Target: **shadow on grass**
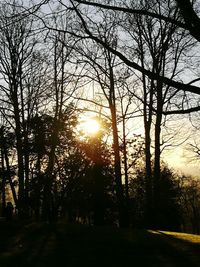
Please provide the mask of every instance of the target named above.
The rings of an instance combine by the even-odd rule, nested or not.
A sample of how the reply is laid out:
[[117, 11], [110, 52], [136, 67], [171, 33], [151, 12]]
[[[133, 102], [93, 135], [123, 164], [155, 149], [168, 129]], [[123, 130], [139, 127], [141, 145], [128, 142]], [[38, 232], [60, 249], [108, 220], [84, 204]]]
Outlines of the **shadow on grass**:
[[67, 266], [71, 267], [78, 266], [121, 266], [125, 267], [132, 266], [145, 266], [149, 267], [162, 266], [179, 266], [184, 267], [200, 266], [196, 265], [198, 261], [188, 253], [182, 249], [183, 240], [178, 246], [175, 241], [158, 232], [151, 232], [139, 230], [135, 230], [121, 229], [109, 227], [90, 227], [78, 225], [68, 225], [61, 222], [56, 224], [30, 224], [17, 232], [7, 248], [0, 256], [0, 267], [22, 267], [26, 266], [35, 267]]
[[[192, 238], [187, 240], [182, 238], [182, 234], [178, 235], [173, 235], [173, 233], [168, 234], [162, 231], [158, 231], [158, 232], [163, 240], [169, 244], [173, 249], [173, 250], [182, 255], [182, 259], [186, 264], [188, 261], [188, 266], [200, 266], [200, 244], [198, 241], [197, 243], [193, 242]], [[199, 236], [196, 235], [198, 238], [199, 241]], [[189, 233], [188, 236], [190, 236]]]

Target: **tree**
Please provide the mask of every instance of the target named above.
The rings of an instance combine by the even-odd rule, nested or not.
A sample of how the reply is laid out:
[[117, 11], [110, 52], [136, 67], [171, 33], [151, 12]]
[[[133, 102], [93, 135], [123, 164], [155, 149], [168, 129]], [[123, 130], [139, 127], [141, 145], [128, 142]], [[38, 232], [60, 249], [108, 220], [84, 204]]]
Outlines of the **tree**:
[[0, 131], [0, 140], [1, 160], [1, 174], [2, 182], [1, 180], [2, 188], [2, 212], [3, 216], [5, 215], [6, 201], [6, 184], [9, 183], [11, 189], [13, 200], [16, 207], [17, 205], [17, 201], [18, 201], [14, 180], [13, 182], [13, 177], [15, 174], [15, 170], [14, 168], [10, 166], [9, 158], [11, 149], [14, 147], [14, 134], [8, 130], [5, 126], [1, 126]]
[[[74, 3], [79, 3], [89, 7], [92, 6], [96, 7], [100, 9], [111, 10], [118, 12], [118, 14], [124, 13], [131, 14], [137, 14], [141, 16], [147, 16], [155, 18], [175, 25], [183, 29], [189, 30], [192, 36], [198, 39], [198, 18], [189, 0], [185, 0], [184, 2], [191, 12], [189, 13], [194, 15], [194, 22], [193, 27], [188, 28], [188, 26], [180, 20], [175, 20], [169, 17], [165, 17], [164, 15], [153, 12], [149, 12], [148, 10], [141, 8], [130, 8], [126, 2], [118, 6], [116, 5], [108, 5], [106, 1], [106, 4], [89, 1], [75, 0], [74, 1], [70, 1], [67, 4], [60, 1], [60, 4], [65, 7], [67, 11], [72, 10], [71, 4], [77, 13], [78, 10]], [[84, 28], [89, 37], [98, 43], [102, 44], [106, 48], [111, 52], [118, 56], [124, 63], [133, 68], [143, 73], [153, 80], [159, 80], [162, 82], [179, 90], [183, 90], [185, 92], [191, 92], [198, 95], [200, 94], [198, 86], [192, 85], [192, 84], [199, 80], [195, 79], [187, 84], [162, 76], [160, 76], [147, 70], [143, 68], [135, 62], [130, 60], [127, 56], [118, 50], [112, 48], [107, 44], [101, 40], [96, 36], [92, 36], [92, 34], [84, 21], [83, 16], [81, 19], [81, 15], [79, 12], [79, 18], [82, 20]], [[32, 14], [38, 10], [42, 6], [48, 4], [49, 0], [45, 1], [42, 1], [38, 4], [27, 10], [26, 14]], [[85, 38], [85, 37], [80, 35], [72, 30], [64, 30], [76, 37]], [[40, 18], [48, 29], [58, 30], [55, 25], [51, 27], [47, 25], [44, 19]], [[183, 5], [179, 5], [179, 0], [173, 2], [178, 4], [179, 8], [183, 11], [183, 10], [187, 10]], [[191, 108], [195, 111], [200, 109], [199, 107]], [[183, 16], [184, 18], [184, 12], [182, 12]], [[182, 112], [188, 112], [187, 110]]]
[[[31, 163], [36, 175], [41, 178], [44, 191], [43, 200], [47, 217], [52, 217], [59, 194], [58, 189], [57, 177], [64, 176], [59, 173], [63, 162], [60, 151], [64, 151], [60, 138], [63, 134], [63, 122], [67, 112], [66, 105], [78, 86], [80, 76], [87, 84], [91, 80], [95, 85], [99, 84], [104, 95], [100, 95], [101, 101], [106, 100], [109, 106], [112, 128], [114, 148], [116, 187], [120, 217], [120, 224], [125, 225], [126, 206], [122, 178], [121, 155], [124, 159], [125, 181], [125, 190], [127, 200], [129, 192], [127, 163], [126, 112], [121, 98], [122, 115], [120, 119], [117, 106], [120, 94], [117, 90], [128, 81], [131, 71], [132, 81], [136, 77], [131, 97], [136, 97], [143, 105], [146, 151], [146, 195], [146, 210], [151, 210], [161, 197], [159, 193], [161, 184], [160, 162], [161, 146], [161, 132], [163, 117], [168, 114], [191, 112], [199, 109], [199, 105], [194, 107], [194, 101], [189, 98], [185, 101], [174, 100], [175, 96], [187, 98], [188, 92], [199, 95], [199, 87], [194, 85], [199, 79], [183, 82], [181, 76], [176, 76], [176, 70], [181, 53], [189, 43], [185, 42], [183, 46], [179, 42], [183, 42], [185, 35], [185, 30], [190, 30], [194, 36], [198, 36], [193, 27], [198, 24], [198, 17], [193, 18], [195, 23], [191, 24], [180, 1], [149, 2], [145, 1], [137, 1], [133, 3], [126, 1], [119, 1], [120, 5], [110, 6], [107, 1], [100, 3], [95, 3], [91, 1], [59, 1], [59, 7], [48, 22], [45, 16], [40, 18], [48, 32], [45, 38], [51, 43], [46, 45], [51, 51], [48, 60], [41, 57], [41, 53], [36, 52], [36, 44], [32, 29], [35, 22], [34, 18], [39, 17], [41, 13], [36, 13], [42, 5], [51, 2], [47, 0], [39, 3], [32, 8], [17, 7], [15, 0], [12, 5], [4, 6], [12, 15], [6, 16], [2, 10], [1, 45], [1, 72], [5, 80], [1, 87], [2, 91], [1, 102], [4, 105], [1, 112], [10, 124], [14, 123], [18, 160], [19, 188], [19, 206], [22, 211], [30, 192], [30, 179], [34, 177], [30, 170]], [[40, 132], [46, 131], [41, 125], [42, 120], [40, 114], [46, 114], [50, 121], [48, 146], [39, 148], [31, 146], [30, 142], [33, 135], [37, 140]], [[96, 204], [102, 197], [103, 189], [98, 191], [102, 186], [102, 167], [96, 163], [93, 169], [98, 173], [96, 181], [100, 186], [94, 186], [96, 190]], [[40, 82], [44, 80], [40, 72], [34, 72], [41, 62], [43, 66], [48, 62], [50, 66], [47, 73], [42, 67], [43, 76], [47, 77], [45, 86]], [[120, 145], [119, 122], [121, 118], [123, 126], [123, 157], [120, 153]], [[151, 140], [152, 129], [154, 130], [155, 147], [154, 160], [152, 169]], [[32, 118], [37, 120], [41, 128], [33, 133], [31, 125]], [[117, 76], [122, 65], [125, 70], [129, 77]], [[103, 219], [103, 212], [98, 214], [98, 208], [94, 208], [99, 222]], [[47, 95], [45, 103], [45, 98], [36, 99], [41, 93], [42, 87]], [[32, 83], [37, 75], [37, 94], [33, 89]], [[130, 87], [126, 86], [127, 92], [125, 96], [129, 106]], [[188, 6], [190, 13], [194, 11], [189, 1], [184, 1]], [[137, 90], [142, 84], [143, 100]], [[177, 2], [180, 8], [183, 18], [176, 7]], [[39, 48], [43, 48], [44, 44], [40, 43]], [[171, 107], [179, 107], [175, 111]], [[83, 71], [84, 75], [77, 76]], [[171, 61], [175, 63], [174, 69]], [[141, 109], [141, 104], [136, 107]], [[13, 22], [12, 28], [9, 22]], [[100, 104], [100, 108], [105, 107]], [[160, 208], [156, 208], [160, 213]]]
[[[112, 53], [113, 53], [121, 59], [124, 63], [133, 68], [141, 72], [153, 80], [159, 80], [161, 84], [162, 83], [175, 88], [179, 90], [182, 90], [186, 92], [191, 92], [197, 94], [199, 94], [199, 87], [192, 85], [196, 80], [190, 82], [186, 84], [183, 83], [157, 74], [150, 71], [144, 68], [129, 58], [129, 55], [125, 55], [124, 53], [119, 50], [113, 48], [106, 43], [97, 36], [92, 33], [88, 27], [87, 23], [83, 16], [75, 5], [73, 5], [73, 7], [77, 15], [82, 23], [84, 29], [87, 36], [98, 43], [102, 45]], [[156, 15], [156, 13], [151, 14], [152, 17], [160, 18], [172, 23], [173, 21], [176, 25], [180, 26], [180, 24], [176, 21], [170, 19], [166, 19], [164, 16]], [[112, 7], [113, 10], [121, 11], [126, 13], [130, 13], [134, 14], [135, 10], [130, 8], [120, 9]], [[88, 2], [84, 1], [74, 1], [77, 2], [83, 2], [83, 4], [89, 5], [100, 6], [100, 8], [107, 8], [107, 5], [102, 6], [95, 3]], [[149, 13], [145, 11], [146, 12], [138, 12], [141, 13], [145, 13], [149, 15]], [[76, 34], [72, 32], [71, 32], [71, 34]], [[70, 2], [73, 4], [73, 1]], [[108, 7], [108, 9], [112, 9], [110, 8]], [[131, 12], [128, 11], [131, 10]], [[79, 37], [81, 37], [80, 34]]]
[[110, 209], [108, 202], [110, 192], [110, 188], [113, 184], [115, 179], [114, 178], [115, 160], [112, 154], [111, 155], [112, 151], [109, 151], [109, 145], [104, 141], [107, 130], [105, 128], [106, 122], [100, 117], [96, 117], [100, 124], [100, 128], [98, 132], [92, 136], [88, 136], [85, 141], [80, 144], [81, 149], [84, 154], [84, 156], [90, 163], [86, 171], [86, 175], [87, 179], [91, 179], [90, 184], [91, 182], [91, 198], [93, 205], [94, 219], [94, 225], [102, 225], [106, 223], [106, 210]]
[[[116, 60], [116, 57], [113, 55], [103, 47], [99, 45], [95, 47], [93, 41], [89, 42], [90, 41], [80, 39], [77, 44], [74, 48], [77, 54], [77, 60], [84, 64], [84, 68], [87, 69], [85, 76], [90, 82], [95, 84], [95, 86], [100, 88], [103, 93], [103, 97], [100, 96], [102, 101], [103, 105], [99, 104], [101, 111], [105, 106], [109, 106], [108, 107], [110, 114], [112, 129], [113, 146], [115, 163], [115, 173], [116, 193], [118, 201], [119, 210], [120, 224], [123, 225], [127, 224], [127, 206], [125, 202], [124, 192], [122, 183], [121, 166], [121, 160], [119, 142], [118, 116], [117, 101], [117, 86], [119, 86], [119, 82], [120, 78], [117, 77], [115, 70], [119, 64]], [[113, 47], [117, 45], [117, 41], [115, 33], [115, 27], [112, 16], [102, 13], [102, 23], [100, 28], [96, 23], [96, 31], [100, 34], [102, 39], [109, 43], [112, 43]], [[103, 102], [107, 101], [107, 105]], [[107, 111], [105, 112], [108, 117]]]
[[19, 210], [19, 214], [23, 217], [24, 206], [26, 202], [25, 197], [29, 179], [28, 174], [28, 164], [27, 137], [28, 131], [25, 124], [25, 120], [27, 121], [33, 106], [29, 104], [30, 98], [34, 93], [30, 96], [29, 89], [24, 79], [25, 75], [29, 72], [30, 60], [32, 60], [33, 52], [35, 48], [36, 42], [33, 37], [32, 33], [33, 23], [33, 18], [27, 18], [22, 15], [22, 8], [14, 1], [11, 5], [1, 4], [1, 26], [0, 31], [1, 39], [0, 48], [1, 52], [0, 63], [0, 72], [4, 79], [4, 83], [1, 84], [1, 102], [4, 108], [1, 111], [10, 123], [14, 123], [14, 128], [16, 139], [16, 143], [18, 167], [19, 188], [18, 193], [18, 201], [17, 206]]
[[182, 218], [182, 223], [183, 231], [187, 232], [191, 232], [195, 234], [199, 234], [200, 232], [200, 215], [199, 211], [200, 203], [200, 187], [199, 180], [191, 176], [179, 175], [178, 181], [179, 183], [179, 204], [181, 208]]
[[[156, 229], [162, 229], [174, 231], [180, 231], [181, 227], [181, 222], [182, 218], [181, 209], [179, 201], [179, 193], [180, 193], [177, 179], [177, 175], [171, 170], [163, 163], [161, 168], [161, 172], [160, 181], [158, 181], [160, 190], [159, 194], [159, 202], [157, 206], [156, 217], [154, 217], [155, 223], [151, 226]], [[146, 207], [145, 200], [146, 191], [145, 180], [145, 173], [143, 168], [139, 168], [136, 173], [135, 177], [132, 178], [130, 182], [130, 193], [131, 201], [133, 206], [131, 215], [132, 221], [133, 226], [142, 227], [146, 227], [146, 220], [145, 211]]]
[[[113, 45], [113, 43], [108, 41], [103, 35], [102, 31], [100, 31], [94, 18], [90, 17], [86, 11], [73, 3], [74, 1], [70, 1], [71, 4], [82, 26], [78, 30], [76, 27], [76, 33], [73, 28], [66, 32], [69, 32], [77, 38], [84, 39], [84, 40], [90, 38], [105, 49], [105, 53], [116, 55], [129, 66], [143, 73], [143, 83], [146, 88], [146, 77], [150, 78], [151, 93], [149, 95], [149, 101], [146, 100], [144, 111], [145, 115], [146, 139], [146, 154], [147, 156], [146, 167], [149, 178], [148, 177], [147, 187], [151, 188], [151, 164], [150, 141], [150, 135], [153, 113], [156, 113], [155, 142], [154, 178], [159, 180], [160, 172], [160, 156], [161, 152], [160, 147], [161, 127], [163, 108], [167, 102], [166, 97], [168, 92], [170, 91], [172, 95], [167, 99], [169, 99], [179, 91], [171, 90], [174, 87], [183, 89], [184, 85], [176, 81], [174, 83], [175, 69], [177, 66], [177, 60], [175, 63], [175, 68], [171, 72], [171, 77], [165, 75], [165, 65], [168, 54], [167, 54], [170, 44], [173, 43], [172, 36], [178, 25], [171, 23], [179, 20], [179, 15], [175, 7], [174, 2], [169, 3], [171, 4], [168, 16], [162, 12], [165, 8], [157, 3], [158, 8], [156, 11], [152, 4], [144, 6], [140, 1], [137, 10], [141, 9], [146, 10], [150, 8], [154, 11], [150, 12], [146, 12], [146, 15], [151, 15], [151, 19], [147, 18], [149, 29], [149, 35], [151, 35], [150, 28], [152, 29], [155, 24], [154, 31], [155, 34], [149, 37], [153, 44], [152, 48], [149, 53], [151, 56], [154, 52], [153, 59], [152, 69], [148, 69], [148, 67], [144, 65], [144, 61], [139, 65], [134, 62], [128, 52], [125, 57], [124, 48], [117, 37], [113, 38], [117, 40], [120, 45]], [[133, 15], [136, 5], [130, 6], [127, 9], [113, 8], [117, 11], [122, 11]], [[92, 5], [98, 8], [105, 9], [106, 5], [88, 3], [87, 1], [77, 1], [90, 6]], [[157, 107], [147, 107], [148, 104], [155, 100], [157, 101]], [[70, 10], [71, 8], [70, 4], [65, 4], [61, 2], [61, 3], [66, 10]], [[140, 34], [145, 34], [142, 27], [140, 28], [141, 19], [137, 24], [140, 29]], [[151, 199], [151, 190], [149, 188], [148, 199]], [[189, 86], [189, 91], [194, 92], [194, 87]], [[115, 20], [115, 25], [119, 24], [119, 20]], [[154, 180], [154, 187], [156, 187], [157, 182]], [[165, 34], [168, 30], [168, 34], [165, 40]], [[157, 14], [157, 16], [153, 17], [153, 14]], [[166, 92], [162, 92], [164, 87]], [[150, 20], [152, 21], [152, 25], [150, 25]], [[143, 45], [140, 41], [140, 47]], [[158, 29], [162, 29], [161, 33]], [[179, 58], [180, 54], [176, 57]], [[148, 203], [152, 202], [147, 200]], [[133, 12], [129, 12], [131, 9]]]
[[[146, 17], [142, 18], [138, 15], [134, 16], [127, 16], [125, 30], [137, 45], [131, 49], [136, 52], [143, 67], [158, 75], [170, 77], [172, 79], [181, 74], [184, 71], [179, 66], [182, 59], [186, 60], [185, 53], [183, 58], [182, 54], [192, 48], [194, 44], [185, 32], [186, 31], [177, 32], [177, 27], [172, 24], [168, 24], [162, 20], [158, 21], [154, 18], [150, 18]], [[159, 188], [160, 172], [161, 142], [163, 147], [165, 141], [161, 140], [161, 128], [163, 120], [163, 113], [168, 111], [166, 110], [170, 108], [170, 103], [173, 103], [175, 97], [182, 99], [180, 92], [177, 97], [178, 91], [165, 85], [159, 81], [154, 81], [150, 79], [143, 74], [141, 79], [143, 88], [143, 97], [140, 96], [141, 92], [134, 92], [137, 98], [141, 100], [143, 104], [143, 111], [145, 135], [146, 165], [146, 178], [147, 194], [146, 198], [147, 208], [146, 207], [147, 213], [151, 213], [146, 217], [155, 217], [154, 210], [157, 211], [156, 206], [158, 202], [157, 195], [160, 190]], [[152, 10], [158, 15], [163, 9], [162, 14], [175, 20], [179, 19], [179, 15], [172, 1], [170, 2], [161, 4], [157, 2], [151, 3], [143, 1], [144, 9]], [[154, 139], [154, 151], [153, 151], [151, 139]], [[153, 163], [151, 157], [151, 150], [153, 153]], [[154, 164], [153, 171], [152, 168], [152, 164]], [[165, 118], [165, 124], [167, 123]]]
[[[54, 117], [43, 113], [41, 116], [35, 116], [31, 121], [31, 137], [29, 140], [32, 175], [30, 183], [30, 202], [31, 208], [37, 219], [39, 219], [42, 214], [43, 219], [48, 220], [57, 219], [59, 209], [63, 200], [61, 196], [62, 187], [66, 184], [69, 175], [63, 166], [66, 166], [72, 177], [77, 169], [74, 171], [71, 164], [67, 165], [66, 161], [70, 162], [76, 153], [75, 142], [75, 128], [77, 121], [74, 111], [73, 105], [69, 105], [61, 116], [59, 122], [59, 132], [57, 137], [56, 148], [54, 152], [54, 163], [52, 172], [50, 192], [47, 192], [47, 184], [49, 176], [48, 170], [49, 158], [49, 154], [52, 148], [52, 135], [54, 131]], [[76, 164], [80, 164], [79, 160]], [[47, 200], [47, 193], [49, 197]]]
[[192, 36], [199, 41], [200, 41], [199, 29], [200, 27], [200, 20], [193, 6], [193, 4], [195, 1], [191, 3], [191, 1], [190, 0], [186, 0], [180, 1], [182, 0], [176, 0], [178, 6], [181, 12], [181, 14], [184, 20], [185, 24], [185, 26], [189, 31]]

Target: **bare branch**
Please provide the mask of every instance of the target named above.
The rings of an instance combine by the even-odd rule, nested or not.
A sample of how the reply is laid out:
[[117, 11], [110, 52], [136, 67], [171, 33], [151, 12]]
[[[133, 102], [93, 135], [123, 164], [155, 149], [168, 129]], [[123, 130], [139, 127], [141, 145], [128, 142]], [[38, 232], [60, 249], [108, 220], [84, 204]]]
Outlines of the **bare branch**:
[[122, 12], [132, 14], [142, 15], [151, 17], [156, 18], [162, 20], [166, 22], [169, 22], [175, 25], [184, 29], [188, 29], [186, 25], [180, 21], [175, 20], [172, 18], [166, 17], [160, 14], [155, 14], [157, 13], [152, 12], [142, 9], [137, 9], [122, 7], [110, 5], [102, 4], [94, 2], [89, 1], [75, 0], [73, 1], [90, 6], [93, 6], [109, 10], [119, 11]]
[[169, 78], [161, 76], [146, 69], [139, 65], [133, 61], [129, 60], [126, 56], [117, 50], [112, 47], [101, 39], [96, 36], [93, 35], [87, 26], [86, 22], [83, 17], [79, 11], [75, 6], [71, 0], [71, 2], [77, 15], [81, 21], [84, 29], [87, 35], [93, 40], [104, 47], [109, 51], [116, 55], [127, 65], [139, 71], [147, 76], [151, 79], [153, 80], [157, 80], [162, 83], [166, 84], [177, 89], [190, 92], [195, 94], [200, 95], [200, 88], [196, 86], [188, 84], [180, 83], [182, 82], [175, 81]]
[[179, 114], [188, 114], [194, 112], [200, 111], [200, 106], [196, 106], [198, 107], [195, 107], [187, 109], [183, 110], [185, 109], [181, 110], [164, 111], [163, 113], [164, 115]]

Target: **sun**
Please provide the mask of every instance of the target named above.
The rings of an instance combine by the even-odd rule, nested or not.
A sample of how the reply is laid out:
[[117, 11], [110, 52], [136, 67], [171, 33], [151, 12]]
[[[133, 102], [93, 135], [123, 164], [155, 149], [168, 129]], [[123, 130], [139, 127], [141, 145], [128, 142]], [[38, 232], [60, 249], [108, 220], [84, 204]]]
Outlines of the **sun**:
[[98, 132], [100, 128], [99, 122], [97, 120], [93, 119], [89, 119], [85, 122], [84, 127], [86, 129], [83, 129], [87, 132], [91, 134], [94, 134]]
[[97, 134], [100, 130], [100, 123], [96, 120], [98, 119], [90, 118], [86, 118], [88, 119], [84, 119], [80, 124], [79, 127], [83, 133], [87, 134], [88, 135], [93, 135]]

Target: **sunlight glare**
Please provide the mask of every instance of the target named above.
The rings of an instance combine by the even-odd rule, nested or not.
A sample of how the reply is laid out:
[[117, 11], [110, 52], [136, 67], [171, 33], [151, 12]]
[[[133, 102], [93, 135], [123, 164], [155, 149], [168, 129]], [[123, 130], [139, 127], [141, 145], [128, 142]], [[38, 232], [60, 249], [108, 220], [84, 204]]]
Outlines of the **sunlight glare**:
[[88, 118], [87, 120], [83, 121], [80, 125], [81, 130], [85, 133], [89, 135], [95, 135], [100, 129], [100, 125], [98, 121], [96, 119]]

